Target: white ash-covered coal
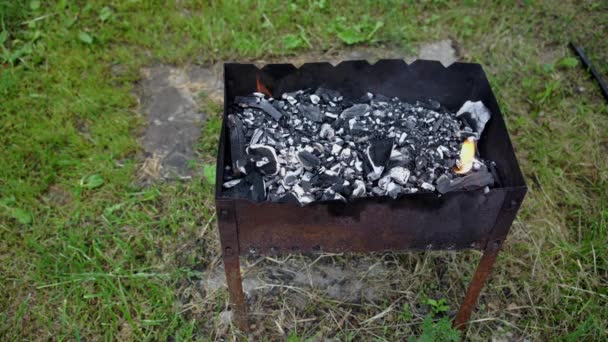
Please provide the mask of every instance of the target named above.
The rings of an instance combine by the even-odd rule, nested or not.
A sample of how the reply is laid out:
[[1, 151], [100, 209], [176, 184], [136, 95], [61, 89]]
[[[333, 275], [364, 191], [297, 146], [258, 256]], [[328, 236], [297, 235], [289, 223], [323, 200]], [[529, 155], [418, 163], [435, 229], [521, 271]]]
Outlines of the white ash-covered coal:
[[344, 98], [338, 91], [322, 88], [314, 90], [303, 90], [283, 94], [280, 99], [270, 98], [261, 93], [254, 93], [250, 96], [236, 98], [228, 113], [228, 125], [232, 165], [225, 168], [223, 186], [226, 196], [249, 199], [254, 201], [293, 202], [303, 205], [316, 201], [335, 200], [346, 201], [356, 198], [372, 196], [389, 196], [393, 198], [416, 192], [437, 192], [441, 194], [451, 191], [477, 189], [494, 184], [493, 165], [476, 157], [475, 144], [491, 115], [483, 103], [467, 101], [458, 113], [450, 112], [433, 100], [410, 104], [378, 94], [369, 93], [356, 100]]

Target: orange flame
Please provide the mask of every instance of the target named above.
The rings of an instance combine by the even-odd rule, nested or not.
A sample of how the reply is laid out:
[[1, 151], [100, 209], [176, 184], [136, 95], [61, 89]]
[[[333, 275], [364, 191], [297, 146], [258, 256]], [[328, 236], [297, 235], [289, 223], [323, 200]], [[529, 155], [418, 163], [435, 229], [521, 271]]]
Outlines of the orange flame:
[[269, 97], [273, 97], [272, 96], [271, 92], [267, 89], [261, 81], [259, 75], [256, 75], [256, 86], [257, 92], [263, 93], [264, 94]]
[[470, 137], [463, 142], [460, 154], [460, 159], [457, 161], [456, 166], [453, 171], [458, 174], [463, 174], [468, 172], [472, 169], [475, 158], [475, 142], [474, 138]]

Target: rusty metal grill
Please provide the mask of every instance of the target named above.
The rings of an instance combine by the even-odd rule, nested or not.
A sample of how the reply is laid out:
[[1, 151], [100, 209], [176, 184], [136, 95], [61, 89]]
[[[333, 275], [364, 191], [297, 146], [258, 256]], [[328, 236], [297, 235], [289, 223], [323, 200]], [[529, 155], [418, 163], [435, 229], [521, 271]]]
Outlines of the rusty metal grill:
[[411, 102], [432, 98], [451, 110], [456, 110], [467, 100], [482, 101], [493, 114], [478, 144], [480, 156], [496, 162], [498, 174], [497, 184], [485, 194], [483, 190], [450, 192], [442, 196], [432, 193], [408, 194], [396, 200], [388, 198], [362, 198], [349, 203], [333, 202], [314, 203], [305, 207], [284, 203], [254, 203], [247, 200], [229, 198], [222, 192], [223, 168], [231, 163], [226, 121], [222, 127], [217, 159], [216, 204], [227, 279], [237, 325], [241, 330], [247, 330], [246, 306], [241, 286], [239, 255], [289, 253], [318, 251], [337, 252], [365, 252], [395, 250], [454, 250], [474, 248], [485, 251], [455, 322], [456, 326], [464, 328], [477, 299], [527, 190], [500, 110], [482, 67], [478, 64], [456, 63], [445, 69], [439, 62], [419, 60], [409, 65], [401, 60], [382, 60], [372, 65], [365, 61], [346, 61], [336, 66], [326, 63], [309, 63], [297, 68], [290, 64], [269, 64], [260, 69], [251, 64], [225, 63], [225, 120], [226, 109], [236, 96], [244, 96], [256, 90], [256, 78], [260, 78], [275, 96], [299, 89], [323, 86], [340, 91], [345, 96], [356, 98], [369, 91]]

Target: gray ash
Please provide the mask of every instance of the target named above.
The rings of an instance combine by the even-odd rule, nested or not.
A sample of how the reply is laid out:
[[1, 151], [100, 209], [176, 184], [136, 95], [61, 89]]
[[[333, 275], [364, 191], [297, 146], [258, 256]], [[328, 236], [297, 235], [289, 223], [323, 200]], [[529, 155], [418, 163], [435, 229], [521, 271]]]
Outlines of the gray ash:
[[223, 186], [226, 196], [251, 199], [255, 201], [296, 202], [302, 205], [317, 201], [334, 200], [347, 201], [358, 197], [385, 196], [397, 198], [405, 194], [424, 192], [446, 193], [450, 191], [475, 189], [491, 185], [495, 182], [488, 163], [477, 158], [475, 168], [467, 175], [458, 175], [453, 170], [459, 158], [463, 140], [468, 137], [478, 139], [491, 114], [481, 102], [466, 102], [458, 113], [450, 112], [433, 100], [410, 104], [378, 94], [368, 93], [358, 100], [347, 99], [335, 90], [319, 88], [315, 90], [302, 90], [283, 94], [280, 99], [267, 98], [262, 93], [254, 93], [250, 96], [236, 98], [234, 104], [229, 108], [228, 123], [232, 164], [225, 169]]

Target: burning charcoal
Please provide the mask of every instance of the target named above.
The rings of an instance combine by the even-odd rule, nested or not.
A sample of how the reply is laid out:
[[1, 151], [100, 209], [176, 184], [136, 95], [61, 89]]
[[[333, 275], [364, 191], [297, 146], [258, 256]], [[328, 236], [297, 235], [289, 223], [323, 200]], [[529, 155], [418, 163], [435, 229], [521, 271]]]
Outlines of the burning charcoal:
[[370, 111], [371, 107], [369, 105], [365, 104], [356, 104], [349, 108], [344, 110], [340, 115], [340, 119], [346, 120], [350, 120], [350, 119], [362, 116]]
[[230, 140], [230, 146], [233, 168], [237, 177], [240, 173], [247, 174], [246, 167], [247, 162], [244, 149], [245, 147], [245, 141], [244, 130], [243, 125], [241, 121], [237, 116], [233, 115], [228, 115], [228, 121]]
[[275, 107], [270, 104], [270, 102], [264, 99], [253, 96], [247, 97], [236, 97], [235, 101], [240, 104], [251, 107], [260, 109], [277, 121], [284, 115], [275, 108]]
[[442, 180], [442, 185], [440, 188], [439, 183], [437, 189], [440, 193], [445, 193], [453, 191], [466, 190], [470, 191], [482, 188], [486, 186], [492, 185], [494, 182], [494, 178], [490, 172], [486, 169], [480, 169], [479, 171], [475, 171], [468, 174], [462, 177], [458, 177], [454, 179], [448, 184], [444, 185]]
[[468, 138], [478, 139], [479, 134], [476, 130], [481, 124], [474, 115], [475, 109], [461, 113], [459, 121], [454, 113], [445, 111], [438, 102], [431, 100], [413, 104], [403, 103], [397, 98], [390, 99], [378, 94], [365, 94], [361, 99], [345, 99], [336, 91], [320, 88], [313, 95], [308, 89], [282, 94], [282, 100], [269, 99], [262, 92], [234, 99], [238, 106], [230, 106], [227, 120], [232, 164], [224, 170], [224, 192], [231, 196], [258, 201], [265, 200], [305, 205], [314, 201], [326, 200], [330, 201], [372, 196], [388, 196], [392, 198], [420, 191], [443, 193], [454, 190], [456, 186], [472, 188], [489, 182], [481, 175], [495, 171], [490, 163], [483, 160], [474, 152], [470, 157]]
[[407, 182], [410, 176], [410, 172], [408, 169], [401, 167], [393, 167], [389, 172], [390, 177], [397, 183], [401, 185], [406, 185]]
[[297, 157], [299, 161], [305, 169], [309, 170], [314, 168], [320, 166], [321, 162], [321, 160], [316, 156], [310, 152], [306, 150], [302, 150], [297, 153]]
[[266, 175], [276, 175], [279, 170], [277, 159], [278, 159], [275, 150], [271, 146], [259, 145], [250, 145], [247, 149], [247, 153], [250, 159], [261, 172]]
[[369, 145], [366, 151], [366, 159], [365, 159], [368, 170], [367, 175], [368, 179], [373, 180], [379, 179], [390, 157], [393, 146], [393, 141], [390, 139], [383, 139], [374, 141]]
[[480, 136], [484, 129], [486, 124], [490, 120], [491, 114], [487, 107], [480, 101], [474, 102], [466, 101], [457, 113], [456, 115], [463, 120]]

